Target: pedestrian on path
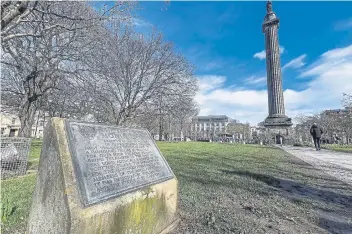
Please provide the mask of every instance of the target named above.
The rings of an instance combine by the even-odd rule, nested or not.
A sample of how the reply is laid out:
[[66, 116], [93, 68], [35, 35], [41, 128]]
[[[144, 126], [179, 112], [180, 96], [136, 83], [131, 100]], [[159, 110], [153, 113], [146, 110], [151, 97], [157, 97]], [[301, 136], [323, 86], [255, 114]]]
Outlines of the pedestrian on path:
[[320, 144], [321, 136], [323, 133], [323, 129], [320, 127], [315, 123], [314, 123], [310, 129], [310, 134], [312, 135], [315, 147], [317, 151], [320, 150]]

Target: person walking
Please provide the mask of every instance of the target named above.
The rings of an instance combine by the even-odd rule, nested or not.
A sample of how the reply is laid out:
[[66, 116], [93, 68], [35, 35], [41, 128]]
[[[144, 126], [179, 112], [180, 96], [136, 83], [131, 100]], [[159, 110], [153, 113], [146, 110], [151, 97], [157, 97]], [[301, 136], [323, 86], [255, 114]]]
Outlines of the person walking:
[[310, 134], [312, 135], [315, 147], [317, 151], [320, 150], [320, 142], [321, 136], [323, 133], [323, 129], [320, 127], [315, 123], [314, 123], [310, 129]]

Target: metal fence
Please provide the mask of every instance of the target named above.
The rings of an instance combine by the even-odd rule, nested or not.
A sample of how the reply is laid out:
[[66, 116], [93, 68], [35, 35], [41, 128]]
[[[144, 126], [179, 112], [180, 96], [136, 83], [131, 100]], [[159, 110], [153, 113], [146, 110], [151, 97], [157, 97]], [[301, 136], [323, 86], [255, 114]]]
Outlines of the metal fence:
[[1, 171], [1, 179], [5, 179], [10, 177], [14, 177], [26, 174], [28, 157], [30, 150], [31, 138], [6, 137], [2, 137], [0, 141]]

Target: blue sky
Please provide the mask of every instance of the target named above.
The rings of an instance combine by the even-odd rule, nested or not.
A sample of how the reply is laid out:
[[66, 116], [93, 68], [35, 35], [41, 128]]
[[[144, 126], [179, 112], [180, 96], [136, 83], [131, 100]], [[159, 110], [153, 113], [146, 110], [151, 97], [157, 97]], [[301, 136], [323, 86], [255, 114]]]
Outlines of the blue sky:
[[[263, 57], [264, 43], [264, 36], [261, 30], [261, 25], [266, 12], [265, 1], [256, 2], [172, 2], [167, 5], [163, 2], [140, 2], [134, 18], [135, 30], [148, 34], [155, 27], [164, 34], [165, 39], [174, 43], [176, 51], [183, 54], [196, 68], [195, 74], [200, 84], [201, 89], [196, 97], [201, 109], [200, 114], [225, 114], [242, 122], [248, 122], [255, 124], [263, 120], [267, 115], [266, 76], [265, 58]], [[273, 10], [280, 19], [279, 39], [282, 53], [281, 60], [286, 112], [291, 118], [301, 114], [311, 114], [326, 109], [333, 109], [340, 108], [341, 104], [342, 92], [352, 93], [352, 2], [295, 2], [273, 1]]]

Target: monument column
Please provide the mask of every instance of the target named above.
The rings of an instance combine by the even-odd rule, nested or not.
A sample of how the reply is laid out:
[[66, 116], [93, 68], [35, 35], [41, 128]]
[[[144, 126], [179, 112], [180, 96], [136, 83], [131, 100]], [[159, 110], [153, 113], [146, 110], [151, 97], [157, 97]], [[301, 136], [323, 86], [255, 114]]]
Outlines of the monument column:
[[284, 101], [282, 85], [281, 69], [280, 56], [280, 51], [278, 37], [279, 19], [273, 11], [271, 1], [268, 1], [266, 5], [267, 11], [262, 27], [263, 32], [265, 35], [266, 61], [267, 77], [268, 104], [268, 110], [269, 114], [264, 123], [267, 126], [272, 126], [281, 125], [292, 126], [291, 119], [286, 116], [285, 113]]

